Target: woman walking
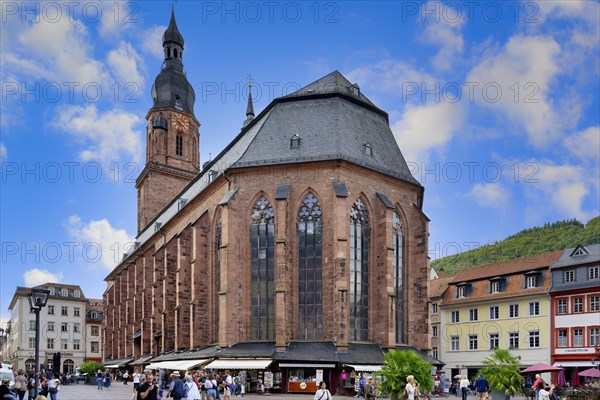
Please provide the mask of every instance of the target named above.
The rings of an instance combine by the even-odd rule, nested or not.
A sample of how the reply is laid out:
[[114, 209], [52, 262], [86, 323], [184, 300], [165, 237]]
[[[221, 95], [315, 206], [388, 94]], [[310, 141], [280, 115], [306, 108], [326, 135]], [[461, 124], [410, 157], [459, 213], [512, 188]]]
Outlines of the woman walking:
[[313, 400], [332, 400], [332, 397], [324, 381], [320, 381], [319, 388], [316, 392]]
[[57, 378], [57, 374], [52, 374], [52, 378], [48, 382], [48, 391], [50, 395], [51, 400], [56, 400], [58, 399], [58, 395], [59, 387], [61, 383], [59, 379]]

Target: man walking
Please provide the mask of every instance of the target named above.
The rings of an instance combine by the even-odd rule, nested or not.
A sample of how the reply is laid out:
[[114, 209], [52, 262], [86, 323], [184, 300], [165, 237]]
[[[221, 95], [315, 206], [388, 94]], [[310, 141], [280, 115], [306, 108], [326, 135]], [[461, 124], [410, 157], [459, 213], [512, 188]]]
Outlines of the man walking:
[[474, 384], [477, 395], [477, 399], [480, 400], [487, 400], [488, 394], [490, 387], [489, 388], [489, 383], [485, 377], [481, 374], [479, 374], [479, 376], [476, 380]]

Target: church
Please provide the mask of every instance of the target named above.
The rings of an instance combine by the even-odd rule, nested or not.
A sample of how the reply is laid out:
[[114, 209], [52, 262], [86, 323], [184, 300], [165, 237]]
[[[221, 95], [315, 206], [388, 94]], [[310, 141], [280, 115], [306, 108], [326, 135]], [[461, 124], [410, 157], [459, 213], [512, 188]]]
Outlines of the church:
[[201, 163], [199, 152], [201, 116], [194, 113], [195, 93], [183, 70], [184, 40], [173, 15], [163, 36], [164, 62], [151, 90], [153, 105], [146, 115], [146, 165], [136, 181], [138, 196], [137, 234], [134, 247], [106, 278], [104, 336], [105, 364], [115, 367], [184, 369], [189, 366], [247, 371], [250, 388], [260, 379], [276, 392], [314, 392], [316, 379], [325, 380], [334, 392], [348, 388], [347, 374], [377, 371], [388, 349], [430, 349], [428, 310], [428, 218], [423, 211], [424, 187], [412, 176], [390, 128], [388, 114], [375, 105], [337, 70], [286, 96], [276, 98], [256, 116], [250, 94], [241, 132], [212, 160]]

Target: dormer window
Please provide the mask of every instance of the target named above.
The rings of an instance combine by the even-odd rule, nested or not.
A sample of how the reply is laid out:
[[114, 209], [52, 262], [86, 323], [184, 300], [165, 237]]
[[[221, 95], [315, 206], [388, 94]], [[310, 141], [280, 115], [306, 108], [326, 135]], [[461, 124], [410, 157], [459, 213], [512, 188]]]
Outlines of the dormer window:
[[290, 140], [290, 148], [300, 148], [301, 140], [301, 139], [296, 133]]
[[470, 286], [472, 286], [468, 283], [463, 282], [456, 285], [456, 296], [457, 298], [461, 298], [468, 297], [470, 293]]
[[526, 281], [526, 288], [535, 288], [536, 286], [537, 280], [537, 276], [533, 275], [534, 276], [527, 276]]
[[209, 182], [212, 182], [216, 177], [218, 173], [216, 170], [210, 170], [208, 173], [208, 178]]
[[178, 210], [181, 210], [186, 204], [187, 203], [187, 199], [181, 198], [178, 201]]
[[581, 246], [577, 246], [577, 248], [572, 252], [570, 256], [572, 257], [575, 256], [581, 256], [588, 255], [590, 254], [588, 250], [583, 246], [579, 245]]
[[370, 143], [366, 143], [365, 142], [364, 147], [365, 154], [372, 157], [373, 156], [373, 152], [372, 145]]
[[162, 226], [162, 223], [160, 222], [155, 222], [154, 226], [154, 230], [155, 232], [159, 231]]
[[491, 290], [490, 288], [491, 293], [499, 293], [500, 291], [500, 282], [498, 281], [493, 281], [495, 282], [491, 282]]
[[179, 95], [176, 95], [175, 108], [179, 110], [183, 110], [181, 99]]
[[575, 282], [575, 270], [565, 270], [564, 273], [564, 282], [567, 283], [571, 282]]

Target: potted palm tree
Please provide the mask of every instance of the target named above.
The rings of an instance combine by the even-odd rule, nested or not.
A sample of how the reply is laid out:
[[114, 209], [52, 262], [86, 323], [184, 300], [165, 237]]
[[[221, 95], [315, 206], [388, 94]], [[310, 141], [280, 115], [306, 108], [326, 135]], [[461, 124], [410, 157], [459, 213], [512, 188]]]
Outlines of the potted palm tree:
[[484, 368], [479, 371], [489, 382], [492, 393], [492, 400], [500, 400], [509, 399], [511, 394], [516, 394], [522, 392], [523, 377], [519, 373], [521, 366], [519, 360], [511, 354], [509, 350], [503, 349], [496, 349], [490, 356], [483, 361]]
[[421, 390], [425, 389], [431, 391], [433, 387], [433, 379], [431, 375], [432, 366], [428, 363], [418, 354], [412, 350], [406, 351], [391, 350], [384, 355], [384, 363], [380, 372], [375, 375], [382, 377], [379, 387], [383, 393], [387, 393], [392, 400], [399, 400], [407, 383], [406, 378], [409, 375], [413, 375], [416, 382], [420, 383]]

